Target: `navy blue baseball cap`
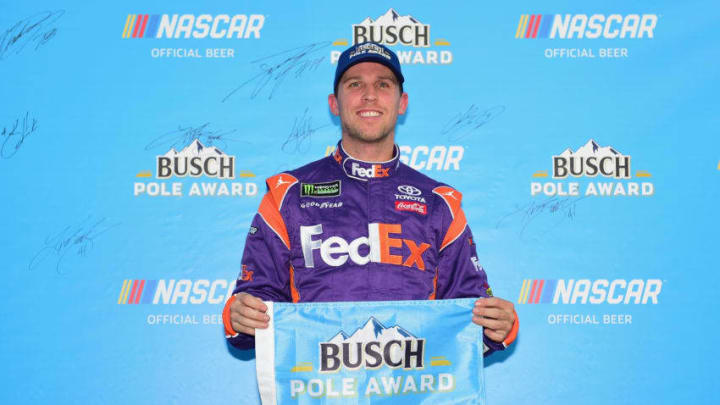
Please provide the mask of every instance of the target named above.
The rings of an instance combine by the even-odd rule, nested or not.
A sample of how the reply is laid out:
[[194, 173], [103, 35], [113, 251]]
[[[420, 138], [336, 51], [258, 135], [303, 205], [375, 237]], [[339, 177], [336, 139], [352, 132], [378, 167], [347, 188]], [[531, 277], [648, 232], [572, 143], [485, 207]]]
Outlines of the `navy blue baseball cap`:
[[397, 55], [392, 51], [386, 47], [378, 43], [370, 42], [364, 42], [352, 46], [343, 52], [338, 59], [334, 82], [334, 92], [337, 93], [338, 84], [343, 74], [351, 67], [356, 64], [363, 62], [374, 62], [382, 64], [388, 67], [394, 74], [402, 89], [402, 85], [404, 78], [401, 72], [401, 67]]

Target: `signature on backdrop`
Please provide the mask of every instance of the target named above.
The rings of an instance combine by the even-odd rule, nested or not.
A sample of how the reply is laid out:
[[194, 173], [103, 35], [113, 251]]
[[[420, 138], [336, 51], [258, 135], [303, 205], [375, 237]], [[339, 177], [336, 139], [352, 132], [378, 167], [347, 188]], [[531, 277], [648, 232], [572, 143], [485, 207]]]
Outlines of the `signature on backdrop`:
[[38, 125], [38, 120], [30, 115], [27, 111], [24, 117], [18, 118], [9, 126], [3, 128], [0, 134], [0, 158], [5, 159], [9, 159], [13, 157], [22, 146], [26, 138], [36, 132]]
[[243, 142], [239, 139], [228, 136], [237, 132], [235, 129], [227, 130], [210, 129], [211, 123], [207, 122], [197, 127], [189, 126], [186, 127], [178, 125], [177, 129], [165, 133], [155, 138], [145, 146], [145, 150], [160, 148], [168, 149], [169, 148], [181, 149], [190, 144], [196, 139], [206, 146], [217, 146], [223, 149], [227, 149], [227, 142]]
[[506, 106], [499, 105], [484, 109], [472, 104], [466, 111], [459, 113], [452, 117], [445, 125], [441, 131], [441, 134], [446, 135], [450, 141], [457, 141], [471, 135], [476, 131], [505, 112]]
[[272, 99], [275, 92], [286, 78], [291, 76], [299, 80], [306, 73], [316, 70], [325, 57], [316, 55], [316, 52], [331, 45], [332, 41], [326, 41], [311, 44], [283, 51], [251, 61], [250, 63], [256, 66], [260, 72], [243, 82], [228, 93], [222, 100], [223, 103], [233, 96], [243, 88], [250, 88], [250, 98], [253, 99], [262, 94], [267, 94], [268, 99]]
[[5, 59], [10, 53], [19, 54], [28, 46], [34, 50], [36, 50], [50, 41], [57, 33], [56, 21], [66, 12], [63, 10], [47, 11], [38, 13], [26, 18], [22, 19], [4, 31], [0, 31], [0, 60]]
[[117, 223], [109, 223], [106, 217], [96, 218], [90, 215], [79, 223], [75, 225], [68, 225], [59, 232], [46, 237], [42, 247], [33, 257], [28, 266], [28, 270], [34, 270], [41, 267], [53, 267], [58, 274], [63, 274], [69, 271], [64, 265], [67, 260], [72, 256], [81, 257], [85, 257], [94, 246], [96, 238], [121, 224]]
[[517, 206], [515, 210], [507, 214], [498, 220], [496, 225], [496, 229], [506, 224], [519, 227], [518, 233], [521, 238], [528, 235], [531, 230], [542, 229], [541, 233], [546, 234], [558, 226], [565, 221], [573, 221], [577, 214], [577, 203], [588, 197], [572, 198], [563, 198], [555, 196], [541, 201], [532, 201], [525, 205]]
[[288, 136], [281, 146], [281, 151], [288, 153], [307, 153], [311, 145], [311, 136], [318, 130], [329, 126], [329, 124], [313, 127], [312, 122], [312, 117], [309, 113], [309, 107], [306, 107], [302, 116], [295, 118], [292, 128]]

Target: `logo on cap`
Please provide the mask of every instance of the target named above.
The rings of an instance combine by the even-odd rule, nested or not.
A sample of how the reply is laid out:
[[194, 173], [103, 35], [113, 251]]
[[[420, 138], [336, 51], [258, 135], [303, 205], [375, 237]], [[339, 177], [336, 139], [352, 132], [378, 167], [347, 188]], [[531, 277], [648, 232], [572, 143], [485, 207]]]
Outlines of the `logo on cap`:
[[359, 45], [349, 54], [348, 59], [351, 60], [355, 57], [360, 55], [367, 54], [376, 54], [384, 57], [389, 60], [392, 59], [391, 55], [384, 49], [376, 44], [372, 43], [364, 43]]

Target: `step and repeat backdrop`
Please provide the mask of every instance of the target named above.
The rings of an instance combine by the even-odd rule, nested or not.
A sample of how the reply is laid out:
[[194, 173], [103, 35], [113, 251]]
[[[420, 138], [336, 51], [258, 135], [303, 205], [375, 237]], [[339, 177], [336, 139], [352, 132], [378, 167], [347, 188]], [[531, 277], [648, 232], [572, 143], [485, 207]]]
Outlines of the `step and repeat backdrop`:
[[[717, 368], [717, 236], [720, 175], [718, 5], [712, 2], [524, 1], [502, 6], [485, 2], [304, 2], [194, 1], [144, 2], [134, 0], [103, 4], [73, 1], [3, 2], [0, 15], [0, 180], [3, 212], [0, 218], [4, 285], [0, 345], [3, 375], [0, 403], [186, 403], [259, 404], [254, 351], [237, 351], [225, 343], [220, 312], [241, 271], [240, 261], [248, 229], [265, 190], [265, 178], [330, 154], [340, 135], [339, 123], [326, 104], [339, 52], [355, 43], [374, 39], [391, 47], [403, 63], [410, 109], [398, 122], [397, 138], [403, 162], [464, 192], [464, 208], [494, 294], [514, 302], [521, 324], [518, 340], [509, 350], [487, 357], [484, 369], [488, 403], [715, 403], [720, 397], [715, 379]], [[206, 162], [211, 155], [217, 164], [174, 167], [172, 157]]]

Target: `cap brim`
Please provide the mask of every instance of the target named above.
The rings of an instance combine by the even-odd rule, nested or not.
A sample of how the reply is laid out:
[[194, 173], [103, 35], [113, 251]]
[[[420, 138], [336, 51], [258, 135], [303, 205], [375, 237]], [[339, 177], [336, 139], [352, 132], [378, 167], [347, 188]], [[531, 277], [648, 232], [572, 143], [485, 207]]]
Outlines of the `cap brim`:
[[366, 62], [373, 62], [381, 64], [389, 68], [393, 73], [400, 84], [404, 83], [404, 78], [402, 74], [398, 71], [395, 68], [387, 59], [381, 56], [374, 54], [368, 54], [358, 58], [347, 65], [341, 74], [337, 78], [334, 84], [334, 90], [337, 90], [337, 87], [343, 76], [345, 72], [355, 65]]

